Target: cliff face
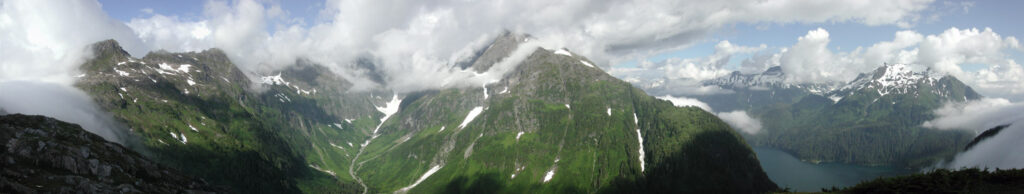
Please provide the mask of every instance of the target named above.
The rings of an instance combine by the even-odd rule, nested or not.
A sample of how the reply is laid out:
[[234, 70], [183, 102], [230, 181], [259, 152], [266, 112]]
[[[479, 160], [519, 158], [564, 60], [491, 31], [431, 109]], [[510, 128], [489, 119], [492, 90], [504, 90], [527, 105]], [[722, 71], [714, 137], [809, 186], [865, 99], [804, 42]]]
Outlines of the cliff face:
[[101, 137], [86, 131], [77, 125], [42, 116], [30, 116], [18, 114], [0, 116], [0, 163], [0, 193], [163, 193], [219, 193], [224, 190], [210, 186], [206, 182], [180, 174], [175, 170], [161, 166], [118, 144], [106, 141]]

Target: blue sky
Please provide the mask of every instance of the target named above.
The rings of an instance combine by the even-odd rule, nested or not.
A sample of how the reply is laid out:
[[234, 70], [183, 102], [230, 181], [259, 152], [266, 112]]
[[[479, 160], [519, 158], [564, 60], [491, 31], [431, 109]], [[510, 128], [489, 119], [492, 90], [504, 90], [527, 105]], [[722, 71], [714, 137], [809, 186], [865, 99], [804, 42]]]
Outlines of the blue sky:
[[[204, 13], [203, 12], [204, 5], [211, 0], [175, 0], [171, 1], [163, 0], [102, 0], [98, 1], [103, 5], [103, 10], [108, 13], [111, 17], [123, 21], [129, 21], [133, 18], [142, 18], [147, 17], [153, 14], [172, 15], [177, 16], [183, 19], [201, 19]], [[287, 1], [266, 1], [270, 4], [279, 6], [288, 13], [291, 17], [301, 19], [307, 24], [317, 19], [319, 10], [323, 7], [324, 1], [320, 0], [289, 0]], [[152, 10], [152, 13], [147, 13], [146, 9]]]

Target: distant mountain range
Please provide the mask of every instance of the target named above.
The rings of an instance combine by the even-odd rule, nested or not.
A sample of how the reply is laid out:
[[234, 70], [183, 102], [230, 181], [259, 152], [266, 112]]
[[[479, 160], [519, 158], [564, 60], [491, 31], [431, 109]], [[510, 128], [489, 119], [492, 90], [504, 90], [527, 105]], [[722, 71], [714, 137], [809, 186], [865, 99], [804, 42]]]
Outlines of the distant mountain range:
[[[104, 41], [91, 46], [96, 56], [81, 66], [82, 73], [76, 86], [87, 92], [104, 109], [131, 128], [130, 133], [139, 137], [155, 161], [230, 188], [235, 192], [310, 193], [370, 193], [393, 192], [428, 193], [479, 192], [501, 193], [564, 192], [707, 192], [747, 193], [777, 190], [765, 174], [742, 137], [714, 115], [694, 107], [676, 107], [611, 76], [584, 57], [563, 49], [537, 49], [505, 76], [477, 87], [449, 88], [398, 94], [382, 90], [351, 91], [353, 84], [323, 66], [303, 60], [277, 72], [243, 73], [219, 49], [185, 53], [154, 52], [137, 59], [124, 52], [115, 41]], [[530, 39], [528, 35], [505, 33], [467, 62], [454, 66], [465, 71], [485, 72]], [[374, 66], [368, 59], [363, 65]]]
[[[690, 96], [708, 104], [717, 111], [744, 110], [764, 123], [764, 133], [746, 136], [754, 145], [775, 147], [788, 151], [802, 159], [811, 161], [839, 162], [878, 165], [890, 165], [920, 167], [941, 158], [949, 157], [970, 140], [973, 135], [960, 131], [941, 131], [921, 128], [923, 122], [934, 118], [933, 111], [947, 102], [962, 102], [983, 97], [951, 75], [939, 74], [924, 68], [903, 64], [886, 64], [871, 72], [860, 74], [855, 80], [845, 83], [805, 84], [793, 84], [786, 81], [786, 75], [781, 67], [773, 67], [762, 73], [754, 74], [743, 74], [736, 72], [726, 76], [702, 82], [705, 86], [718, 87], [732, 91], [727, 93]], [[648, 88], [652, 90], [665, 91], [671, 88]]]

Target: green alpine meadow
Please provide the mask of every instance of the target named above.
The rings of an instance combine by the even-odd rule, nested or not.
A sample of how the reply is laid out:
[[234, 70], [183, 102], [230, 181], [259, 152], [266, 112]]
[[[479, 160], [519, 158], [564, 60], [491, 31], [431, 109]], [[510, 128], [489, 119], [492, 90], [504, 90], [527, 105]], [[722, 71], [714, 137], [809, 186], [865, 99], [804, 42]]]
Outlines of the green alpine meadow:
[[[672, 103], [649, 96], [645, 92], [609, 75], [583, 57], [564, 50], [537, 49], [505, 76], [478, 87], [431, 90], [402, 94], [385, 91], [347, 92], [350, 83], [316, 64], [299, 61], [293, 67], [251, 81], [218, 49], [189, 53], [152, 52], [141, 58], [135, 58], [125, 53], [116, 41], [108, 40], [92, 45], [96, 57], [80, 66], [85, 74], [76, 85], [91, 96], [118, 120], [126, 124], [152, 157], [163, 164], [217, 184], [230, 186], [240, 192], [350, 192], [473, 193], [477, 192], [524, 193], [715, 192], [747, 193], [772, 191], [778, 188], [764, 173], [750, 147], [738, 133], [712, 114], [695, 107], [676, 107]], [[516, 47], [528, 36], [508, 33], [495, 41], [496, 47]], [[481, 58], [502, 58], [499, 50], [485, 50]], [[487, 66], [472, 65], [466, 71], [486, 72]], [[263, 91], [249, 89], [254, 84], [262, 85]], [[676, 185], [679, 180], [693, 184]]]

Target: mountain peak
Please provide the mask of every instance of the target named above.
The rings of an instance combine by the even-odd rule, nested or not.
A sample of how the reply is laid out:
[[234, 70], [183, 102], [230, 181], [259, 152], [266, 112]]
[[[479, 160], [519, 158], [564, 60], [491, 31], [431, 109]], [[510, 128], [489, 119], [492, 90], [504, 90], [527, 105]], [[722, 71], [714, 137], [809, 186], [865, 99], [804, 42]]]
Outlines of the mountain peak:
[[784, 74], [782, 70], [781, 66], [774, 66], [769, 68], [762, 74], [765, 74], [780, 75]]
[[932, 93], [939, 96], [943, 99], [958, 101], [965, 101], [982, 97], [963, 83], [953, 76], [931, 71], [931, 69], [920, 65], [904, 64], [885, 64], [868, 73], [860, 74], [857, 78], [838, 90], [831, 92], [828, 96], [839, 98], [850, 95], [858, 91], [868, 91], [868, 93], [876, 93], [878, 97], [894, 94], [914, 94], [915, 98], [922, 93]]
[[785, 75], [780, 66], [774, 66], [761, 73], [748, 74], [744, 74], [738, 71], [735, 71], [729, 75], [709, 80], [704, 82], [705, 85], [717, 85], [724, 88], [773, 88], [803, 88], [807, 87], [812, 88], [818, 88], [818, 87], [806, 84], [791, 84], [785, 82]]
[[127, 56], [129, 55], [119, 44], [116, 40], [112, 39], [108, 39], [103, 41], [97, 42], [91, 45], [90, 47], [92, 51], [96, 56], [100, 56], [106, 54], [112, 54], [122, 56]]
[[495, 38], [486, 48], [479, 50], [473, 58], [466, 63], [460, 65], [463, 69], [472, 68], [478, 72], [485, 72], [492, 66], [497, 63], [502, 61], [518, 48], [520, 44], [530, 41], [531, 36], [528, 34], [515, 33], [507, 30], [502, 32], [502, 34]]
[[892, 91], [899, 93], [904, 93], [908, 91], [908, 87], [912, 87], [918, 83], [933, 85], [939, 80], [930, 70], [921, 66], [903, 64], [885, 64], [868, 73], [861, 73], [858, 77], [839, 90], [845, 90], [867, 88], [880, 88], [879, 93], [884, 96]]
[[922, 66], [905, 64], [885, 64], [877, 69], [873, 73], [872, 71], [873, 77], [871, 78], [878, 80], [880, 79], [897, 81], [904, 80], [913, 80], [925, 78], [935, 78], [937, 74], [931, 71], [930, 72], [930, 68], [926, 68]]

